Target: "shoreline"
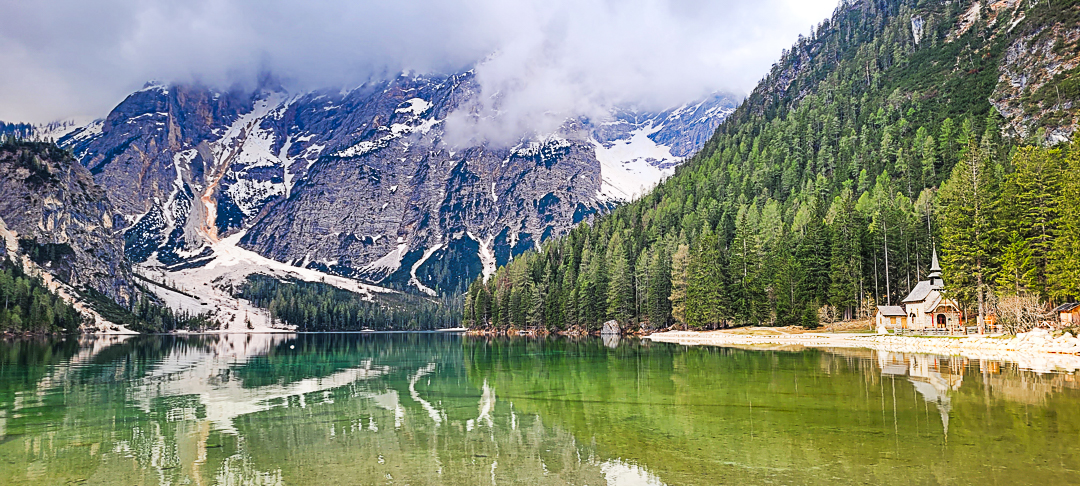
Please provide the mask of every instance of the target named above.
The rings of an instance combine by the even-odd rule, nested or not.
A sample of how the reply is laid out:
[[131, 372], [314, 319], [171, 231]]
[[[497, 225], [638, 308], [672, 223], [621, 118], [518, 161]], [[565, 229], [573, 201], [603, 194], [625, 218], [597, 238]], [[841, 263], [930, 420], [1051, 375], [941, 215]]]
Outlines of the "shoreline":
[[930, 354], [946, 356], [958, 356], [971, 359], [1012, 361], [1032, 370], [1049, 372], [1062, 370], [1072, 372], [1080, 369], [1080, 339], [1067, 333], [1055, 338], [1049, 331], [1038, 329], [1014, 337], [1002, 336], [922, 337], [868, 334], [839, 334], [817, 333], [787, 334], [739, 334], [721, 331], [671, 331], [655, 333], [642, 338], [654, 341], [692, 346], [713, 346], [755, 349], [798, 350], [804, 348], [864, 348], [884, 352]]
[[69, 337], [96, 337], [119, 336], [190, 336], [213, 335], [240, 335], [263, 334], [401, 334], [410, 333], [421, 334], [425, 333], [434, 334], [463, 334], [467, 333], [467, 328], [445, 328], [425, 330], [386, 330], [334, 331], [303, 331], [275, 328], [267, 328], [251, 330], [211, 330], [199, 331], [177, 330], [166, 332], [143, 333], [132, 331], [127, 332], [113, 331], [78, 332], [70, 333], [48, 332], [32, 332], [26, 333], [0, 332], [0, 338], [46, 338]]

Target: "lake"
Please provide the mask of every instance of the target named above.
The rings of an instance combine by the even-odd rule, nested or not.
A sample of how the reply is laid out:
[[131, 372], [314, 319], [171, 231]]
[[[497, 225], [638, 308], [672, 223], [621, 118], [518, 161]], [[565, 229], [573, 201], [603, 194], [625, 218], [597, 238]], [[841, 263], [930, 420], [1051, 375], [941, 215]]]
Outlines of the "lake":
[[237, 334], [0, 340], [0, 484], [247, 485], [348, 484], [537, 484], [607, 485], [716, 484], [1080, 484], [1080, 388], [1073, 374], [1028, 372], [1011, 363], [857, 350], [758, 350], [683, 346], [630, 339], [488, 339], [449, 334]]

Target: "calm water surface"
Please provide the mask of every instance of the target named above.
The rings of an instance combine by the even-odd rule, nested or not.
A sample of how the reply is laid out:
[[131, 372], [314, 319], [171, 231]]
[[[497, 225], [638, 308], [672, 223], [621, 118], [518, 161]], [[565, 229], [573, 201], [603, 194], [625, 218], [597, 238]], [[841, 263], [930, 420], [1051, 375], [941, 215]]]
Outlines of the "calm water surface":
[[1080, 484], [1080, 390], [1073, 374], [1024, 372], [1016, 364], [857, 350], [764, 351], [586, 339], [487, 340], [434, 334], [243, 335], [0, 341], [0, 484], [246, 485], [309, 484], [560, 484], [591, 485], [864, 483], [869, 484]]

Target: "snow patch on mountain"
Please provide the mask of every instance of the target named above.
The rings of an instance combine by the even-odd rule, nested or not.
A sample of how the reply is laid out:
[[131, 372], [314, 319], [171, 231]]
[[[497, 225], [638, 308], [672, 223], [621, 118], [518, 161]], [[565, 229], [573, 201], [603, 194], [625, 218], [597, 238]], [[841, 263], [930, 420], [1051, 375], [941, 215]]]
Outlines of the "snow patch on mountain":
[[406, 101], [409, 105], [395, 110], [396, 113], [412, 113], [417, 116], [419, 116], [433, 106], [431, 103], [420, 98], [413, 98]]
[[294, 161], [288, 157], [289, 150], [290, 150], [294, 141], [293, 137], [289, 136], [286, 139], [277, 155], [278, 159], [285, 162], [285, 165], [283, 173], [285, 196], [287, 198], [291, 196], [291, 192], [294, 185], [296, 174], [293, 169]]
[[410, 279], [407, 284], [417, 287], [422, 292], [430, 296], [435, 297], [438, 295], [436, 291], [422, 284], [419, 280], [416, 274], [417, 270], [436, 252], [442, 248], [443, 244], [438, 244], [430, 248], [426, 249], [421, 258], [411, 267], [410, 274]]
[[246, 179], [241, 179], [229, 186], [226, 192], [237, 205], [245, 216], [254, 216], [262, 207], [262, 202], [275, 196], [280, 195], [284, 195], [287, 191], [286, 185], [269, 181], [262, 181]]
[[72, 144], [86, 141], [101, 134], [103, 130], [105, 119], [97, 119], [84, 126], [75, 129], [63, 136], [70, 139]]
[[[388, 147], [395, 140], [413, 133], [419, 133], [425, 135], [443, 120], [433, 119], [422, 119], [414, 118], [405, 123], [395, 123], [387, 127], [378, 127], [378, 133], [390, 133], [376, 140], [364, 140], [354, 144], [345, 149], [337, 151], [333, 155], [337, 157], [347, 158], [364, 156], [377, 150]], [[423, 110], [414, 110], [410, 108], [404, 113], [412, 113], [417, 117]], [[403, 112], [399, 108], [398, 112]]]
[[358, 157], [374, 151], [379, 146], [376, 142], [364, 140], [343, 150], [337, 152], [332, 155], [345, 158], [354, 157]]
[[[704, 100], [693, 104], [685, 104], [673, 111], [666, 118], [666, 120], [679, 120], [686, 124], [701, 123], [706, 123], [712, 120], [721, 119], [734, 111], [733, 109], [720, 105], [715, 105], [711, 106], [704, 111], [700, 112], [701, 108], [707, 104], [708, 100]], [[693, 118], [688, 120], [683, 120], [683, 118]]]
[[391, 251], [384, 256], [363, 267], [363, 271], [384, 275], [388, 275], [400, 268], [402, 259], [408, 251], [409, 245], [404, 243], [399, 238], [399, 244]]
[[433, 127], [441, 122], [441, 120], [432, 119], [428, 119], [416, 124], [393, 124], [390, 128], [391, 133], [396, 137], [415, 132], [419, 132], [426, 135]]
[[538, 141], [532, 141], [520, 144], [512, 149], [511, 155], [524, 158], [540, 157], [541, 159], [552, 156], [560, 149], [566, 149], [572, 146], [571, 142], [563, 138], [556, 136], [550, 136]]
[[273, 166], [281, 164], [281, 159], [271, 151], [275, 140], [275, 135], [273, 131], [262, 128], [258, 119], [253, 125], [244, 139], [241, 147], [232, 161], [233, 164], [241, 165], [248, 169], [252, 168]]
[[649, 137], [663, 128], [662, 126], [655, 127], [651, 125], [632, 131], [628, 139], [618, 140], [604, 144], [592, 139], [601, 168], [602, 184], [598, 197], [603, 200], [614, 200], [629, 201], [637, 198], [674, 172], [673, 168], [664, 169], [660, 167], [675, 165], [680, 159], [672, 155], [670, 147], [658, 144]]
[[262, 119], [278, 108], [287, 97], [282, 93], [273, 93], [265, 98], [255, 101], [252, 110], [239, 116], [227, 129], [219, 141], [212, 146], [216, 166], [232, 161], [232, 157], [239, 156], [245, 161], [258, 160], [260, 156], [268, 155], [276, 159], [270, 152], [263, 141], [257, 141], [248, 146], [247, 141], [252, 138], [258, 139], [267, 137], [262, 133], [261, 124]]
[[[82, 117], [56, 121], [34, 125], [33, 130], [33, 137], [40, 140], [50, 140], [57, 141], [64, 137], [93, 123], [95, 119], [88, 117]], [[97, 129], [100, 132], [100, 123]]]
[[471, 232], [466, 232], [467, 236], [477, 242], [479, 246], [478, 256], [482, 264], [482, 269], [483, 279], [485, 282], [496, 272], [496, 260], [493, 248], [494, 236], [490, 237], [486, 240], [482, 240]]
[[[328, 274], [311, 269], [296, 267], [264, 257], [236, 245], [244, 235], [243, 231], [210, 245], [207, 260], [196, 266], [180, 265], [170, 267], [151, 259], [136, 267], [136, 271], [151, 282], [164, 282], [166, 285], [151, 285], [151, 290], [171, 308], [198, 314], [209, 312], [216, 321], [229, 325], [229, 330], [256, 332], [278, 332], [292, 330], [289, 326], [278, 325], [272, 328], [268, 311], [255, 306], [248, 301], [233, 296], [234, 290], [245, 282], [248, 276], [255, 274], [266, 275], [283, 281], [294, 280], [323, 283], [361, 295], [365, 301], [373, 301], [377, 294], [399, 293], [390, 289], [361, 283], [355, 280]], [[246, 321], [251, 321], [252, 329], [247, 329]]]

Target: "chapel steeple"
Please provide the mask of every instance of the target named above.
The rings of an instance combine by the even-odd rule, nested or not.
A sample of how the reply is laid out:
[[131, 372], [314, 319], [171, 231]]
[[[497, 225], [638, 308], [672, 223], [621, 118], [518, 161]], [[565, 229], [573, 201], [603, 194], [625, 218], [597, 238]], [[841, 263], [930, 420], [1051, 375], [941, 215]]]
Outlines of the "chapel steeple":
[[933, 250], [932, 261], [929, 278], [932, 288], [939, 289], [943, 289], [943, 280], [941, 276], [941, 268], [938, 261], [938, 257], [935, 249]]

